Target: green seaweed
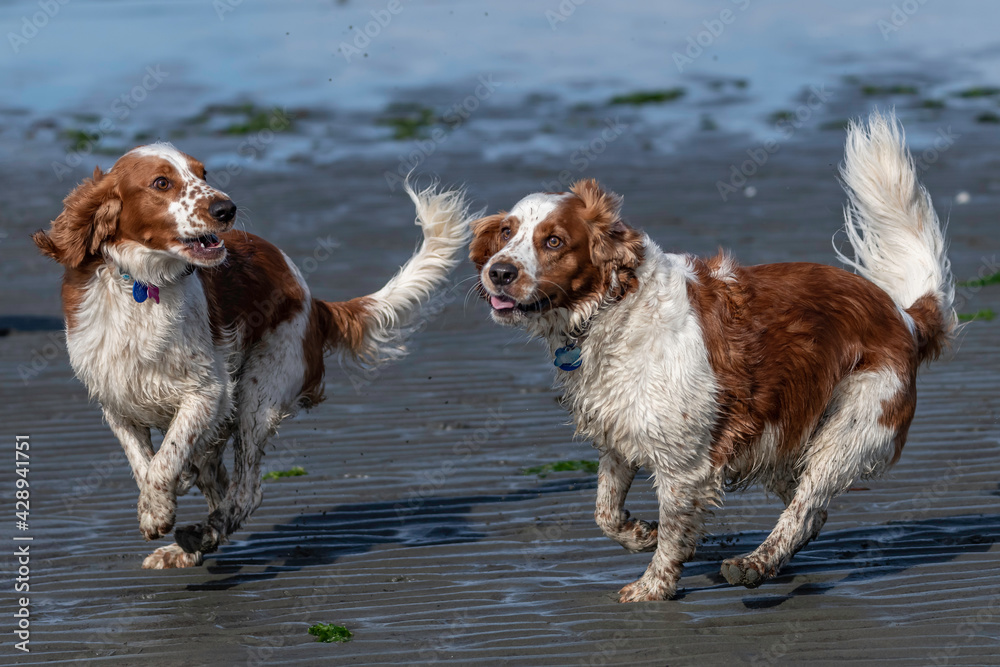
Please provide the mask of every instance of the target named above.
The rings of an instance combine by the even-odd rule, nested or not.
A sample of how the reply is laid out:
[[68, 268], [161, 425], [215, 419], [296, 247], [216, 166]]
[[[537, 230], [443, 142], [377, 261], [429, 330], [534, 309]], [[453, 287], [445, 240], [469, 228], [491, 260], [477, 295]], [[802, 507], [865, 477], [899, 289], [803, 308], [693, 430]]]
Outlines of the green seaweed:
[[975, 313], [962, 313], [958, 314], [958, 320], [965, 322], [977, 320], [992, 321], [996, 315], [992, 310], [987, 308], [988, 309], [981, 309]]
[[308, 633], [316, 637], [318, 642], [330, 643], [335, 642], [349, 642], [353, 637], [353, 633], [343, 626], [332, 624], [318, 624], [313, 625], [308, 629]]
[[636, 106], [647, 104], [665, 103], [675, 101], [683, 97], [686, 93], [685, 89], [681, 88], [673, 88], [669, 89], [638, 91], [631, 93], [612, 97], [609, 102], [612, 105], [622, 105], [626, 104]]
[[769, 114], [769, 121], [772, 123], [777, 124], [781, 122], [790, 122], [796, 118], [795, 112], [787, 110], [779, 110]]
[[101, 135], [97, 133], [80, 130], [65, 130], [62, 135], [70, 141], [69, 148], [74, 151], [82, 151], [88, 149], [92, 143], [95, 144], [100, 141]]
[[527, 475], [534, 474], [541, 478], [545, 478], [550, 473], [554, 472], [577, 471], [582, 471], [592, 474], [596, 474], [598, 470], [598, 462], [589, 460], [565, 460], [528, 468], [522, 470], [522, 474]]
[[281, 478], [303, 476], [308, 474], [305, 469], [300, 466], [296, 466], [288, 470], [282, 471], [270, 471], [262, 476], [262, 480], [276, 480]]
[[990, 111], [987, 111], [976, 116], [975, 120], [979, 123], [990, 124], [1000, 124], [1000, 115]]
[[982, 278], [966, 280], [967, 281], [958, 281], [957, 285], [961, 287], [984, 287], [989, 285], [1000, 284], [1000, 271], [991, 275]]
[[394, 140], [401, 140], [425, 137], [427, 129], [434, 125], [438, 120], [433, 110], [429, 108], [415, 105], [398, 105], [391, 105], [387, 110], [388, 115], [376, 120], [377, 125], [392, 127]]
[[989, 97], [992, 97], [1000, 94], [1000, 88], [984, 86], [972, 87], [956, 93], [957, 97], [969, 99]]
[[926, 109], [943, 109], [946, 105], [944, 101], [939, 99], [925, 99], [920, 103], [919, 107]]
[[287, 129], [291, 123], [290, 119], [281, 109], [275, 108], [269, 111], [255, 110], [248, 112], [246, 120], [229, 125], [223, 130], [223, 134], [238, 135], [244, 135], [265, 130], [281, 131]]
[[885, 86], [880, 86], [868, 84], [861, 87], [862, 95], [871, 96], [900, 95], [917, 95], [919, 91], [916, 86], [898, 84]]

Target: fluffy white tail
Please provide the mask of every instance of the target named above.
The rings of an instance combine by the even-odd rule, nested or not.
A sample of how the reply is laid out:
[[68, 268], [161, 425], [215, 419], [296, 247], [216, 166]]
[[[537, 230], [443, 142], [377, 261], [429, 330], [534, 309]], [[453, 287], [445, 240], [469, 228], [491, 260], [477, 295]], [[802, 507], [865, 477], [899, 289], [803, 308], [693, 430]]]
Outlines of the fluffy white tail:
[[463, 193], [459, 191], [437, 192], [434, 185], [417, 192], [406, 182], [405, 189], [416, 207], [416, 223], [423, 228], [424, 237], [418, 250], [383, 287], [375, 293], [344, 302], [315, 302], [322, 329], [327, 332], [328, 345], [369, 368], [400, 357], [406, 353], [405, 340], [424, 320], [444, 306], [443, 299], [434, 299], [443, 292], [447, 276], [460, 260], [459, 250], [464, 249], [470, 234], [469, 222], [477, 216], [469, 214]]
[[933, 355], [951, 337], [957, 320], [953, 309], [954, 287], [943, 232], [927, 189], [918, 181], [914, 163], [905, 143], [905, 133], [891, 110], [885, 114], [874, 110], [866, 123], [852, 121], [848, 128], [844, 162], [839, 170], [849, 200], [845, 208], [845, 229], [854, 253], [853, 260], [836, 249], [839, 259], [888, 293], [898, 305], [914, 318], [922, 349], [928, 347]]

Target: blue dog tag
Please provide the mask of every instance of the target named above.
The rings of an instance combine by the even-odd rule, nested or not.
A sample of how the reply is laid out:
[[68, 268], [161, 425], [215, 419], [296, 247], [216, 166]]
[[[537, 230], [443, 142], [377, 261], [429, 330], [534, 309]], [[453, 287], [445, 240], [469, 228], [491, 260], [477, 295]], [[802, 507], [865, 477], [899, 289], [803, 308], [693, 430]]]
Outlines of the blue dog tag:
[[561, 370], [566, 371], [573, 371], [580, 367], [582, 362], [580, 349], [574, 346], [558, 348], [555, 353], [554, 365]]
[[148, 292], [147, 285], [136, 280], [133, 286], [133, 298], [138, 303], [142, 303], [148, 298]]

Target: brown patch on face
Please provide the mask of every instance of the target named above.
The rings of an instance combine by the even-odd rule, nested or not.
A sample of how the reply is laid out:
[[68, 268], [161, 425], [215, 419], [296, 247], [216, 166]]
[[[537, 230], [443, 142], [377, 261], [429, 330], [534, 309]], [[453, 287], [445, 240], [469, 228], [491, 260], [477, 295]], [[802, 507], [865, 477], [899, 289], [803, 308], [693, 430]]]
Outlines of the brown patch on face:
[[[578, 198], [569, 198], [534, 229], [533, 243], [539, 262], [538, 289], [557, 307], [573, 308], [576, 303], [598, 300], [606, 296], [618, 301], [638, 286], [635, 273], [644, 256], [642, 234], [627, 226], [620, 218], [621, 198], [616, 194], [603, 191], [593, 179], [578, 182], [570, 189]], [[553, 238], [558, 240], [559, 246], [553, 249], [549, 244]], [[617, 286], [613, 294], [609, 294], [612, 284]]]
[[[580, 302], [600, 300], [606, 295], [619, 300], [637, 287], [635, 272], [643, 258], [643, 235], [626, 225], [620, 218], [620, 196], [602, 190], [595, 180], [579, 181], [572, 189], [576, 197], [568, 197], [532, 230], [531, 246], [538, 268], [537, 275], [527, 275], [521, 263], [502, 252], [507, 240], [516, 234], [519, 221], [502, 213], [482, 219], [473, 225], [474, 238], [470, 247], [470, 256], [481, 276], [484, 267], [494, 262], [512, 263], [518, 270], [518, 278], [500, 290], [493, 286], [491, 291], [499, 291], [525, 305], [533, 303], [547, 303], [552, 308], [572, 308]], [[504, 238], [505, 228], [511, 228], [510, 237]], [[617, 285], [615, 293], [609, 295], [612, 283]]]
[[[110, 173], [117, 178], [123, 203], [119, 233], [113, 243], [135, 242], [152, 249], [165, 251], [178, 249], [182, 234], [189, 237], [211, 234], [220, 234], [230, 228], [230, 224], [218, 222], [209, 214], [209, 207], [214, 200], [226, 199], [203, 180], [205, 169], [201, 162], [189, 156], [181, 154], [196, 180], [182, 173], [167, 159], [143, 153], [128, 153], [120, 159]], [[179, 207], [189, 219], [190, 231], [179, 229], [175, 212]]]
[[505, 223], [511, 227], [512, 232], [516, 232], [518, 222], [516, 218], [509, 218], [506, 212], [502, 211], [496, 214], [485, 217], [475, 221], [470, 224], [473, 236], [470, 246], [469, 259], [475, 264], [477, 271], [481, 271], [486, 262], [507, 242], [501, 238], [501, 232]]
[[[688, 283], [689, 297], [701, 322], [710, 362], [719, 384], [719, 419], [713, 431], [713, 462], [719, 467], [748, 453], [769, 423], [780, 431], [779, 451], [792, 454], [821, 419], [837, 384], [851, 372], [892, 368], [911, 386], [918, 360], [917, 347], [891, 298], [872, 283], [838, 268], [815, 264], [795, 263], [740, 267], [721, 256], [708, 260], [694, 259], [694, 270], [699, 282]], [[901, 448], [912, 411], [902, 405], [886, 404], [884, 417], [901, 429], [896, 444]], [[729, 266], [733, 280], [719, 279]]]

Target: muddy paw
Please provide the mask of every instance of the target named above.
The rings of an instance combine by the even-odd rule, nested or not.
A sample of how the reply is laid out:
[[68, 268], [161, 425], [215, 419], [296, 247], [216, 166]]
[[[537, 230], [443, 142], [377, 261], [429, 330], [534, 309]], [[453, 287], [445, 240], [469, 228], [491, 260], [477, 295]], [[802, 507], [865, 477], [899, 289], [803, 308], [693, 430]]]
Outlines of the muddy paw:
[[143, 560], [142, 568], [147, 569], [164, 569], [194, 567], [201, 565], [204, 560], [201, 552], [190, 553], [186, 552], [177, 544], [172, 544], [157, 549]]
[[755, 588], [768, 579], [774, 576], [775, 572], [769, 572], [763, 564], [750, 557], [741, 557], [725, 560], [721, 567], [721, 574], [731, 585], [742, 585], [748, 588]]
[[192, 553], [195, 552], [210, 553], [215, 551], [223, 540], [219, 532], [212, 526], [200, 523], [178, 528], [175, 532], [175, 538], [177, 542], [184, 550]]
[[176, 505], [168, 499], [150, 496], [144, 492], [140, 496], [138, 507], [138, 516], [140, 527], [140, 532], [147, 541], [155, 540], [169, 533], [174, 526]]
[[169, 533], [174, 524], [174, 516], [165, 517], [152, 512], [144, 512], [139, 515], [140, 531], [144, 538], [148, 541], [157, 539]]
[[627, 550], [633, 553], [655, 551], [657, 547], [657, 522], [650, 522], [629, 519], [623, 526], [620, 532], [614, 539]]
[[623, 587], [619, 592], [619, 603], [665, 600], [672, 598], [675, 592], [676, 584], [670, 584], [664, 581], [652, 579], [645, 576]]

